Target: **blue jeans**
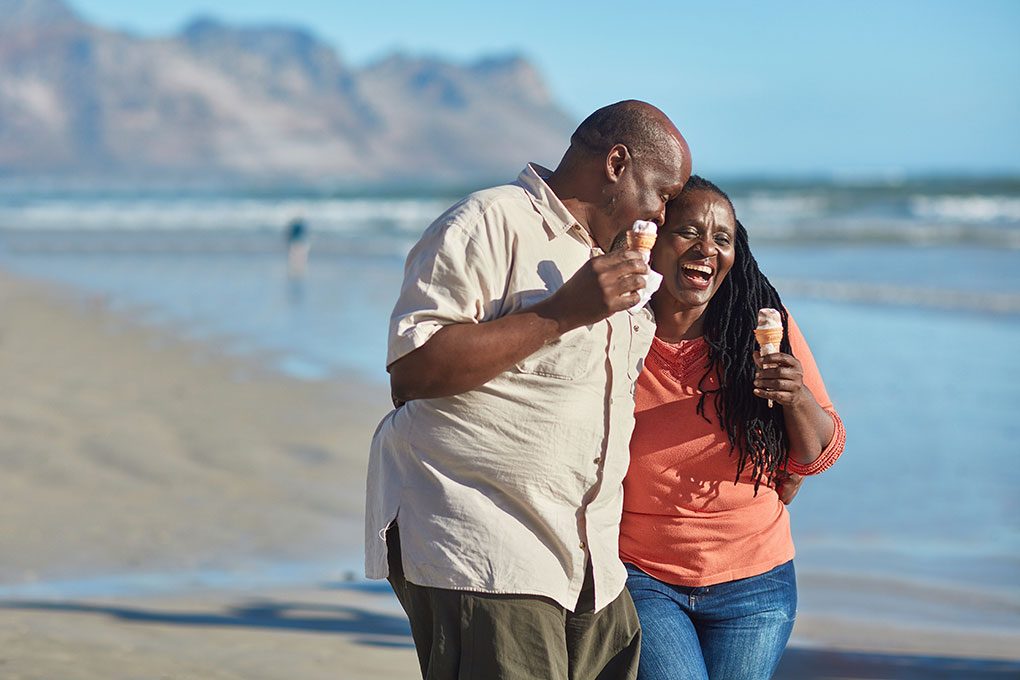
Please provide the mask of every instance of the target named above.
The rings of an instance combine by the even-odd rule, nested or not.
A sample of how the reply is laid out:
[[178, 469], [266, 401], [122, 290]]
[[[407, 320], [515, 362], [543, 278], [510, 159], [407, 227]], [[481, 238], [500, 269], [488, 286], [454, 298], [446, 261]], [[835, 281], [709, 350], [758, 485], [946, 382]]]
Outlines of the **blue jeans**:
[[628, 577], [627, 585], [637, 609], [642, 628], [642, 642], [638, 680], [767, 680], [771, 677], [781, 658], [794, 624], [797, 600], [794, 565], [791, 561], [760, 575], [704, 587], [686, 587], [665, 584], [627, 563]]

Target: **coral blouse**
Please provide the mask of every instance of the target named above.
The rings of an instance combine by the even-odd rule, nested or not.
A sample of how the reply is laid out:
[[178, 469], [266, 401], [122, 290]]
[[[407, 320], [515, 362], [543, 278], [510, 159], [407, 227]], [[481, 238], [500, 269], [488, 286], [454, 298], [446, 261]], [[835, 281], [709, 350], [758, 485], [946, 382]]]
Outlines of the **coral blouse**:
[[[621, 558], [660, 580], [676, 585], [698, 587], [759, 575], [794, 558], [788, 511], [775, 490], [762, 483], [756, 497], [750, 464], [736, 484], [736, 451], [730, 456], [727, 435], [719, 425], [711, 396], [706, 398], [705, 411], [711, 423], [695, 412], [701, 393], [697, 387], [706, 367], [708, 346], [702, 337], [671, 345], [655, 338], [636, 386], [636, 423], [631, 442], [631, 463], [624, 485], [624, 505], [620, 537]], [[787, 470], [804, 475], [816, 474], [830, 467], [844, 450], [845, 429], [830, 400], [807, 343], [791, 315], [788, 326], [792, 352], [803, 365], [804, 383], [824, 410], [832, 416], [835, 426], [833, 437], [817, 460], [805, 466], [789, 459]], [[719, 383], [716, 374], [707, 379], [712, 387]]]

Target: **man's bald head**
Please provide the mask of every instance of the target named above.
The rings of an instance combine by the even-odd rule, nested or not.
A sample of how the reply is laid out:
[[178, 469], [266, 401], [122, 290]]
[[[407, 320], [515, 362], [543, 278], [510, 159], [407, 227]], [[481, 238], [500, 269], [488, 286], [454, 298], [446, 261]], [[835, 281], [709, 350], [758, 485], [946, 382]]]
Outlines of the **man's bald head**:
[[636, 100], [625, 100], [598, 109], [582, 122], [571, 137], [571, 147], [574, 151], [603, 157], [616, 145], [623, 144], [634, 158], [652, 157], [667, 164], [678, 162], [683, 166], [685, 177], [690, 175], [690, 154], [686, 141], [676, 127], [662, 111], [648, 103]]
[[629, 228], [636, 219], [662, 223], [667, 201], [680, 192], [691, 173], [690, 153], [686, 142], [676, 127], [662, 111], [643, 101], [627, 100], [601, 108], [586, 118], [571, 137], [571, 143], [557, 168], [547, 180], [548, 185], [603, 250], [607, 250], [619, 233]]

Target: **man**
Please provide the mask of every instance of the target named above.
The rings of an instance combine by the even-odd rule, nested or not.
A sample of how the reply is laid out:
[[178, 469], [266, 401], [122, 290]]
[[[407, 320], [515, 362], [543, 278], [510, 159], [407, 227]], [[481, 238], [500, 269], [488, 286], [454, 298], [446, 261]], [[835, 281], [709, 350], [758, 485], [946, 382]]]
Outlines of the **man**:
[[407, 259], [404, 283], [391, 320], [388, 362], [395, 409], [380, 423], [371, 448], [366, 526], [366, 573], [371, 578], [388, 577], [409, 618], [424, 678], [586, 679], [635, 677], [640, 636], [635, 610], [624, 588], [626, 575], [617, 553], [622, 490], [633, 420], [633, 386], [655, 330], [649, 314], [625, 312], [637, 303], [647, 269], [637, 251], [608, 252], [616, 237], [639, 219], [663, 223], [666, 202], [680, 191], [692, 171], [689, 150], [681, 134], [661, 111], [641, 101], [624, 101], [598, 110], [581, 123], [555, 172], [530, 164], [513, 184], [477, 192], [451, 208], [428, 228]]

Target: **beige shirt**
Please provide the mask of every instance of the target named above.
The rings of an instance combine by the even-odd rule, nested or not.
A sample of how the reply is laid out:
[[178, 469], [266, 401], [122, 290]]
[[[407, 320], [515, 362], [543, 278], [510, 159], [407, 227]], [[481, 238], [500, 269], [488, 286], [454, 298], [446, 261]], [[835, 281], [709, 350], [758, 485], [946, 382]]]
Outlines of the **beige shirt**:
[[[633, 389], [655, 331], [651, 314], [645, 308], [636, 313], [620, 312], [606, 320], [568, 332], [477, 389], [448, 398], [414, 400], [387, 414], [377, 429], [372, 444], [368, 478], [366, 525], [366, 572], [369, 579], [387, 576], [385, 531], [395, 519], [399, 522], [404, 571], [410, 582], [430, 587], [546, 596], [573, 611], [582, 585], [587, 558], [592, 562], [597, 610], [612, 602], [622, 592], [627, 574], [617, 554], [623, 480], [629, 463], [628, 447], [634, 421]], [[416, 349], [446, 324], [485, 322], [527, 307], [555, 291], [592, 257], [603, 254], [540, 176], [548, 171], [529, 164], [514, 183], [477, 192], [452, 207], [427, 229], [407, 258], [403, 287], [391, 318], [388, 364]]]

